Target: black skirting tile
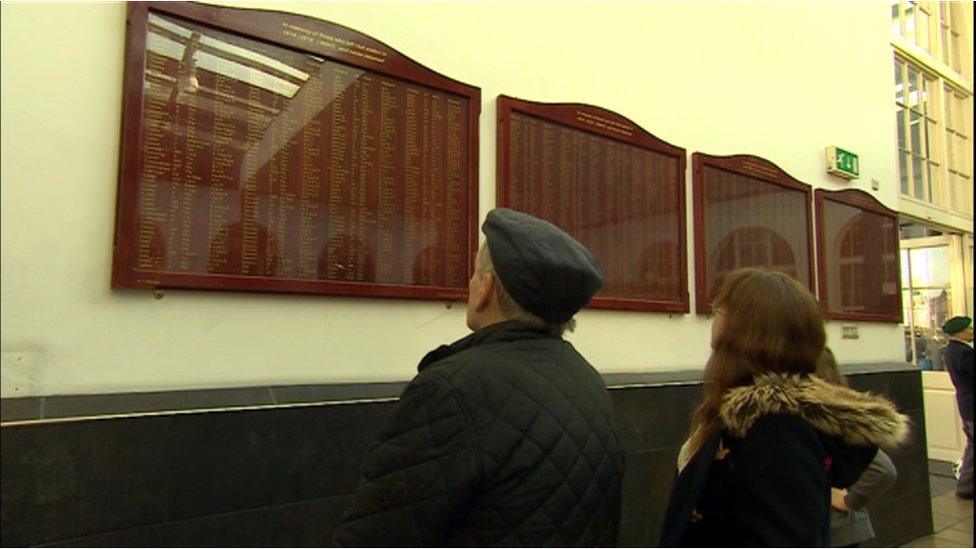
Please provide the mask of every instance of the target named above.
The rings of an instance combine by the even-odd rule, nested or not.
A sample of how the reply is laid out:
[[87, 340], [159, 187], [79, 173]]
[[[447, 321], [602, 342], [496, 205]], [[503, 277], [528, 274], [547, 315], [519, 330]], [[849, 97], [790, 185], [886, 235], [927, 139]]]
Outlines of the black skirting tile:
[[46, 545], [50, 547], [265, 547], [272, 546], [271, 538], [273, 509], [264, 508], [234, 513], [215, 515], [105, 533], [62, 541]]
[[217, 409], [227, 407], [264, 405], [274, 404], [269, 388], [253, 387], [247, 388], [213, 389], [181, 391], [150, 392], [94, 395], [75, 395], [46, 397], [44, 404], [44, 418], [91, 417], [93, 416], [155, 412]]
[[638, 544], [638, 540], [651, 540], [651, 545], [656, 545], [662, 531], [664, 516], [670, 496], [671, 488], [676, 475], [676, 459], [679, 448], [673, 447], [635, 455], [625, 455], [625, 471], [621, 523], [635, 523], [628, 528], [639, 529], [639, 534], [631, 530], [625, 534], [633, 538], [622, 538], [630, 545]]
[[702, 396], [701, 385], [676, 385], [670, 386], [617, 389], [609, 392], [614, 405], [616, 426], [625, 453], [641, 453], [656, 449], [680, 446], [687, 437], [693, 411], [700, 403]]
[[[927, 447], [927, 436], [925, 428], [925, 420], [924, 409], [919, 408], [917, 409], [904, 410], [900, 409], [898, 410], [909, 417], [909, 436], [902, 449], [912, 448], [922, 450]], [[925, 470], [928, 466], [926, 458]]]
[[870, 363], [840, 364], [840, 368], [843, 374], [849, 376], [859, 374], [891, 373], [896, 372], [920, 372], [919, 368], [911, 363], [905, 362], [881, 362], [879, 363]]
[[16, 398], [8, 398], [0, 399], [0, 421], [4, 422], [13, 421], [35, 420], [41, 418], [42, 410], [42, 397], [20, 397]]
[[274, 489], [273, 503], [277, 504], [345, 495], [355, 492], [362, 474], [362, 466], [369, 449], [384, 421], [395, 405], [393, 402], [320, 406], [279, 410], [270, 415], [269, 424], [276, 434], [277, 446], [267, 457]]
[[895, 404], [900, 411], [923, 408], [923, 399], [921, 377], [921, 372], [916, 371], [907, 371], [864, 374], [848, 376], [851, 387], [860, 391], [866, 391], [885, 396]]
[[882, 495], [883, 499], [892, 499], [912, 493], [925, 492], [930, 492], [929, 479], [927, 464], [927, 451], [923, 444], [921, 447], [913, 446], [886, 451], [897, 469], [898, 477], [894, 486]]
[[880, 547], [896, 547], [911, 540], [931, 534], [933, 529], [931, 502], [927, 491], [908, 494], [895, 498], [889, 499], [867, 507], [871, 522], [876, 534], [870, 545]]
[[676, 461], [679, 448], [675, 447], [639, 454], [625, 454], [625, 471], [623, 491], [622, 521], [641, 518], [658, 526], [663, 517], [670, 494], [671, 487], [677, 472]]
[[159, 522], [163, 519], [169, 481], [168, 452], [171, 417], [152, 417], [123, 421], [108, 420], [4, 427], [0, 443], [0, 460], [2, 464], [2, 527], [0, 533], [3, 545], [30, 545]]
[[920, 371], [912, 372], [900, 372], [888, 374], [890, 378], [889, 384], [891, 396], [898, 405], [900, 409], [920, 409], [924, 407], [923, 398], [923, 389], [921, 375]]
[[381, 399], [398, 398], [406, 386], [406, 382], [346, 384], [283, 386], [270, 388], [277, 404], [335, 401]]
[[655, 536], [652, 528], [645, 520], [639, 519], [634, 519], [621, 522], [618, 533], [617, 547], [654, 547], [658, 546], [659, 536]]
[[271, 545], [278, 547], [328, 547], [333, 546], [331, 539], [335, 531], [342, 523], [343, 518], [353, 499], [352, 495], [337, 497], [279, 506], [274, 509], [273, 519], [274, 523], [271, 536]]
[[272, 467], [284, 446], [283, 436], [277, 432], [273, 414], [281, 410], [248, 411], [193, 414], [173, 416], [172, 440], [167, 462], [171, 483], [167, 490], [167, 507], [164, 520], [177, 520], [236, 511], [271, 505], [278, 488], [278, 478]]
[[613, 389], [636, 385], [692, 384], [700, 384], [702, 380], [703, 369], [668, 371], [641, 373], [613, 373], [601, 374], [608, 388]]
[[[364, 457], [395, 402], [381, 401], [218, 411], [4, 426], [0, 454], [2, 465], [2, 544], [7, 545], [269, 545], [318, 546], [328, 544], [359, 482]], [[691, 415], [703, 397], [700, 383], [611, 389], [610, 394], [626, 461], [620, 545], [626, 546], [656, 545], [674, 474], [676, 452], [687, 436]], [[901, 477], [893, 491], [871, 508], [882, 540], [893, 544], [925, 534], [932, 524], [925, 452], [924, 424], [921, 407], [909, 408], [920, 392], [919, 372], [852, 375], [852, 385], [890, 396], [913, 419], [915, 435], [907, 445], [891, 452]], [[401, 384], [364, 384], [360, 386], [306, 386], [223, 393], [219, 401], [213, 392], [184, 392], [180, 405], [176, 396], [151, 393], [123, 396], [53, 398], [55, 413], [85, 415], [96, 409], [122, 414], [137, 411], [162, 411], [179, 405], [202, 410], [213, 405], [247, 406], [272, 400], [291, 403], [382, 398], [403, 388]]]

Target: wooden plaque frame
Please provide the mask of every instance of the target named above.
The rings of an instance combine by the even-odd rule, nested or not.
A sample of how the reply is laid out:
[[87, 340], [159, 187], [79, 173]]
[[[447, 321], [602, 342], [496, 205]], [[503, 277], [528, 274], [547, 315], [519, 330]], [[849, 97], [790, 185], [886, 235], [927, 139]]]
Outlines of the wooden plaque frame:
[[[899, 226], [899, 217], [897, 212], [886, 207], [869, 194], [861, 190], [855, 189], [832, 191], [818, 188], [815, 192], [815, 206], [817, 241], [818, 296], [824, 316], [831, 319], [899, 323], [903, 322], [903, 310], [900, 259], [896, 258], [897, 285], [896, 292], [898, 303], [898, 315], [874, 312], [847, 312], [831, 310], [828, 298], [827, 271], [826, 266], [827, 256], [825, 247], [826, 243], [826, 235], [825, 208], [826, 202], [834, 202], [892, 219], [896, 228]], [[897, 228], [894, 232], [893, 250], [900, 250]]]
[[[596, 295], [588, 305], [593, 308], [677, 313], [689, 313], [686, 220], [686, 193], [685, 188], [686, 150], [668, 143], [657, 138], [626, 117], [599, 107], [575, 103], [539, 103], [499, 94], [498, 98], [497, 167], [497, 179], [496, 200], [498, 206], [512, 206], [512, 182], [511, 178], [512, 156], [511, 144], [513, 113], [535, 118], [541, 121], [650, 151], [673, 158], [676, 163], [674, 178], [676, 187], [674, 191], [678, 199], [677, 224], [676, 228], [678, 256], [672, 259], [677, 262], [679, 291], [672, 299], [649, 299], [637, 297], [613, 297]], [[592, 250], [595, 256], [603, 250]]]
[[748, 155], [715, 156], [697, 152], [692, 155], [693, 173], [693, 195], [695, 243], [696, 314], [707, 315], [712, 314], [709, 292], [709, 275], [707, 271], [706, 226], [706, 191], [704, 177], [704, 168], [710, 167], [738, 174], [793, 191], [802, 192], [805, 196], [808, 279], [810, 283], [810, 291], [814, 294], [815, 274], [815, 262], [813, 244], [813, 223], [811, 209], [813, 193], [811, 186], [794, 178], [773, 163], [760, 157]]
[[[231, 290], [450, 300], [465, 300], [478, 242], [478, 124], [481, 106], [481, 89], [454, 80], [425, 67], [381, 42], [347, 27], [304, 16], [275, 11], [220, 7], [196, 3], [130, 2], [127, 7], [126, 52], [125, 58], [119, 187], [117, 198], [112, 285], [116, 288], [171, 288]], [[468, 194], [460, 212], [460, 234], [452, 235], [460, 244], [462, 284], [447, 286], [352, 281], [139, 269], [137, 263], [139, 190], [142, 171], [143, 132], [146, 121], [143, 111], [148, 21], [150, 12], [187, 21], [246, 39], [316, 57], [410, 85], [425, 87], [467, 100], [467, 131], [460, 134], [461, 151], [467, 155], [467, 164], [460, 169], [458, 192]]]

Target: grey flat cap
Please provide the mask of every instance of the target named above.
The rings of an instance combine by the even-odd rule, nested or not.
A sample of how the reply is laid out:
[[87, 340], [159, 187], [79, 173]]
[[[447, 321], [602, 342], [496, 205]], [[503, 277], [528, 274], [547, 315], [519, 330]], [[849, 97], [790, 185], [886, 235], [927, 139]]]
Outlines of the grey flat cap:
[[550, 323], [561, 323], [569, 320], [587, 304], [603, 284], [603, 274], [597, 262], [588, 250], [563, 230], [548, 222], [526, 214], [505, 208], [497, 208], [489, 213], [482, 227], [498, 279], [512, 298], [527, 311]]

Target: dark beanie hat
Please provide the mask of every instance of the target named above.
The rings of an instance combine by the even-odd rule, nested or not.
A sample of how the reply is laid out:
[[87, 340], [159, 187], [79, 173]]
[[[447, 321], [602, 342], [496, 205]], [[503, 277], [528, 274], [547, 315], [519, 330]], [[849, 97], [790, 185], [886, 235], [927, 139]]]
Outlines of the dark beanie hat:
[[549, 222], [506, 208], [498, 208], [489, 212], [483, 227], [495, 272], [505, 290], [522, 308], [549, 323], [567, 322], [587, 303], [603, 284], [603, 275], [599, 265], [587, 249], [565, 232]]
[[942, 330], [945, 334], [952, 335], [959, 333], [968, 328], [972, 325], [972, 319], [967, 316], [957, 316], [950, 319], [942, 325]]

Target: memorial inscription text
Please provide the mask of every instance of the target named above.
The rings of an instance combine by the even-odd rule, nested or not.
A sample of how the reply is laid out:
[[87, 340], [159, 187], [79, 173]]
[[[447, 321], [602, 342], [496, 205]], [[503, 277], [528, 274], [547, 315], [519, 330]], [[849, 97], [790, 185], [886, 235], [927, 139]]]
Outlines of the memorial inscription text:
[[683, 203], [681, 163], [683, 152], [667, 154], [607, 136], [607, 134], [630, 138], [642, 129], [582, 108], [550, 119], [514, 110], [505, 115], [508, 126], [507, 173], [500, 174], [505, 205], [546, 219], [570, 233], [588, 248], [598, 260], [604, 273], [604, 286], [595, 298], [594, 305], [614, 308], [627, 301], [625, 308], [679, 310], [684, 306]]
[[[137, 235], [129, 261], [145, 283], [169, 274], [217, 275], [466, 289], [469, 255], [469, 178], [470, 98], [292, 49], [247, 38], [167, 14], [149, 10], [146, 37], [136, 209]], [[304, 37], [382, 64], [389, 58], [386, 51], [283, 22], [283, 36]]]

